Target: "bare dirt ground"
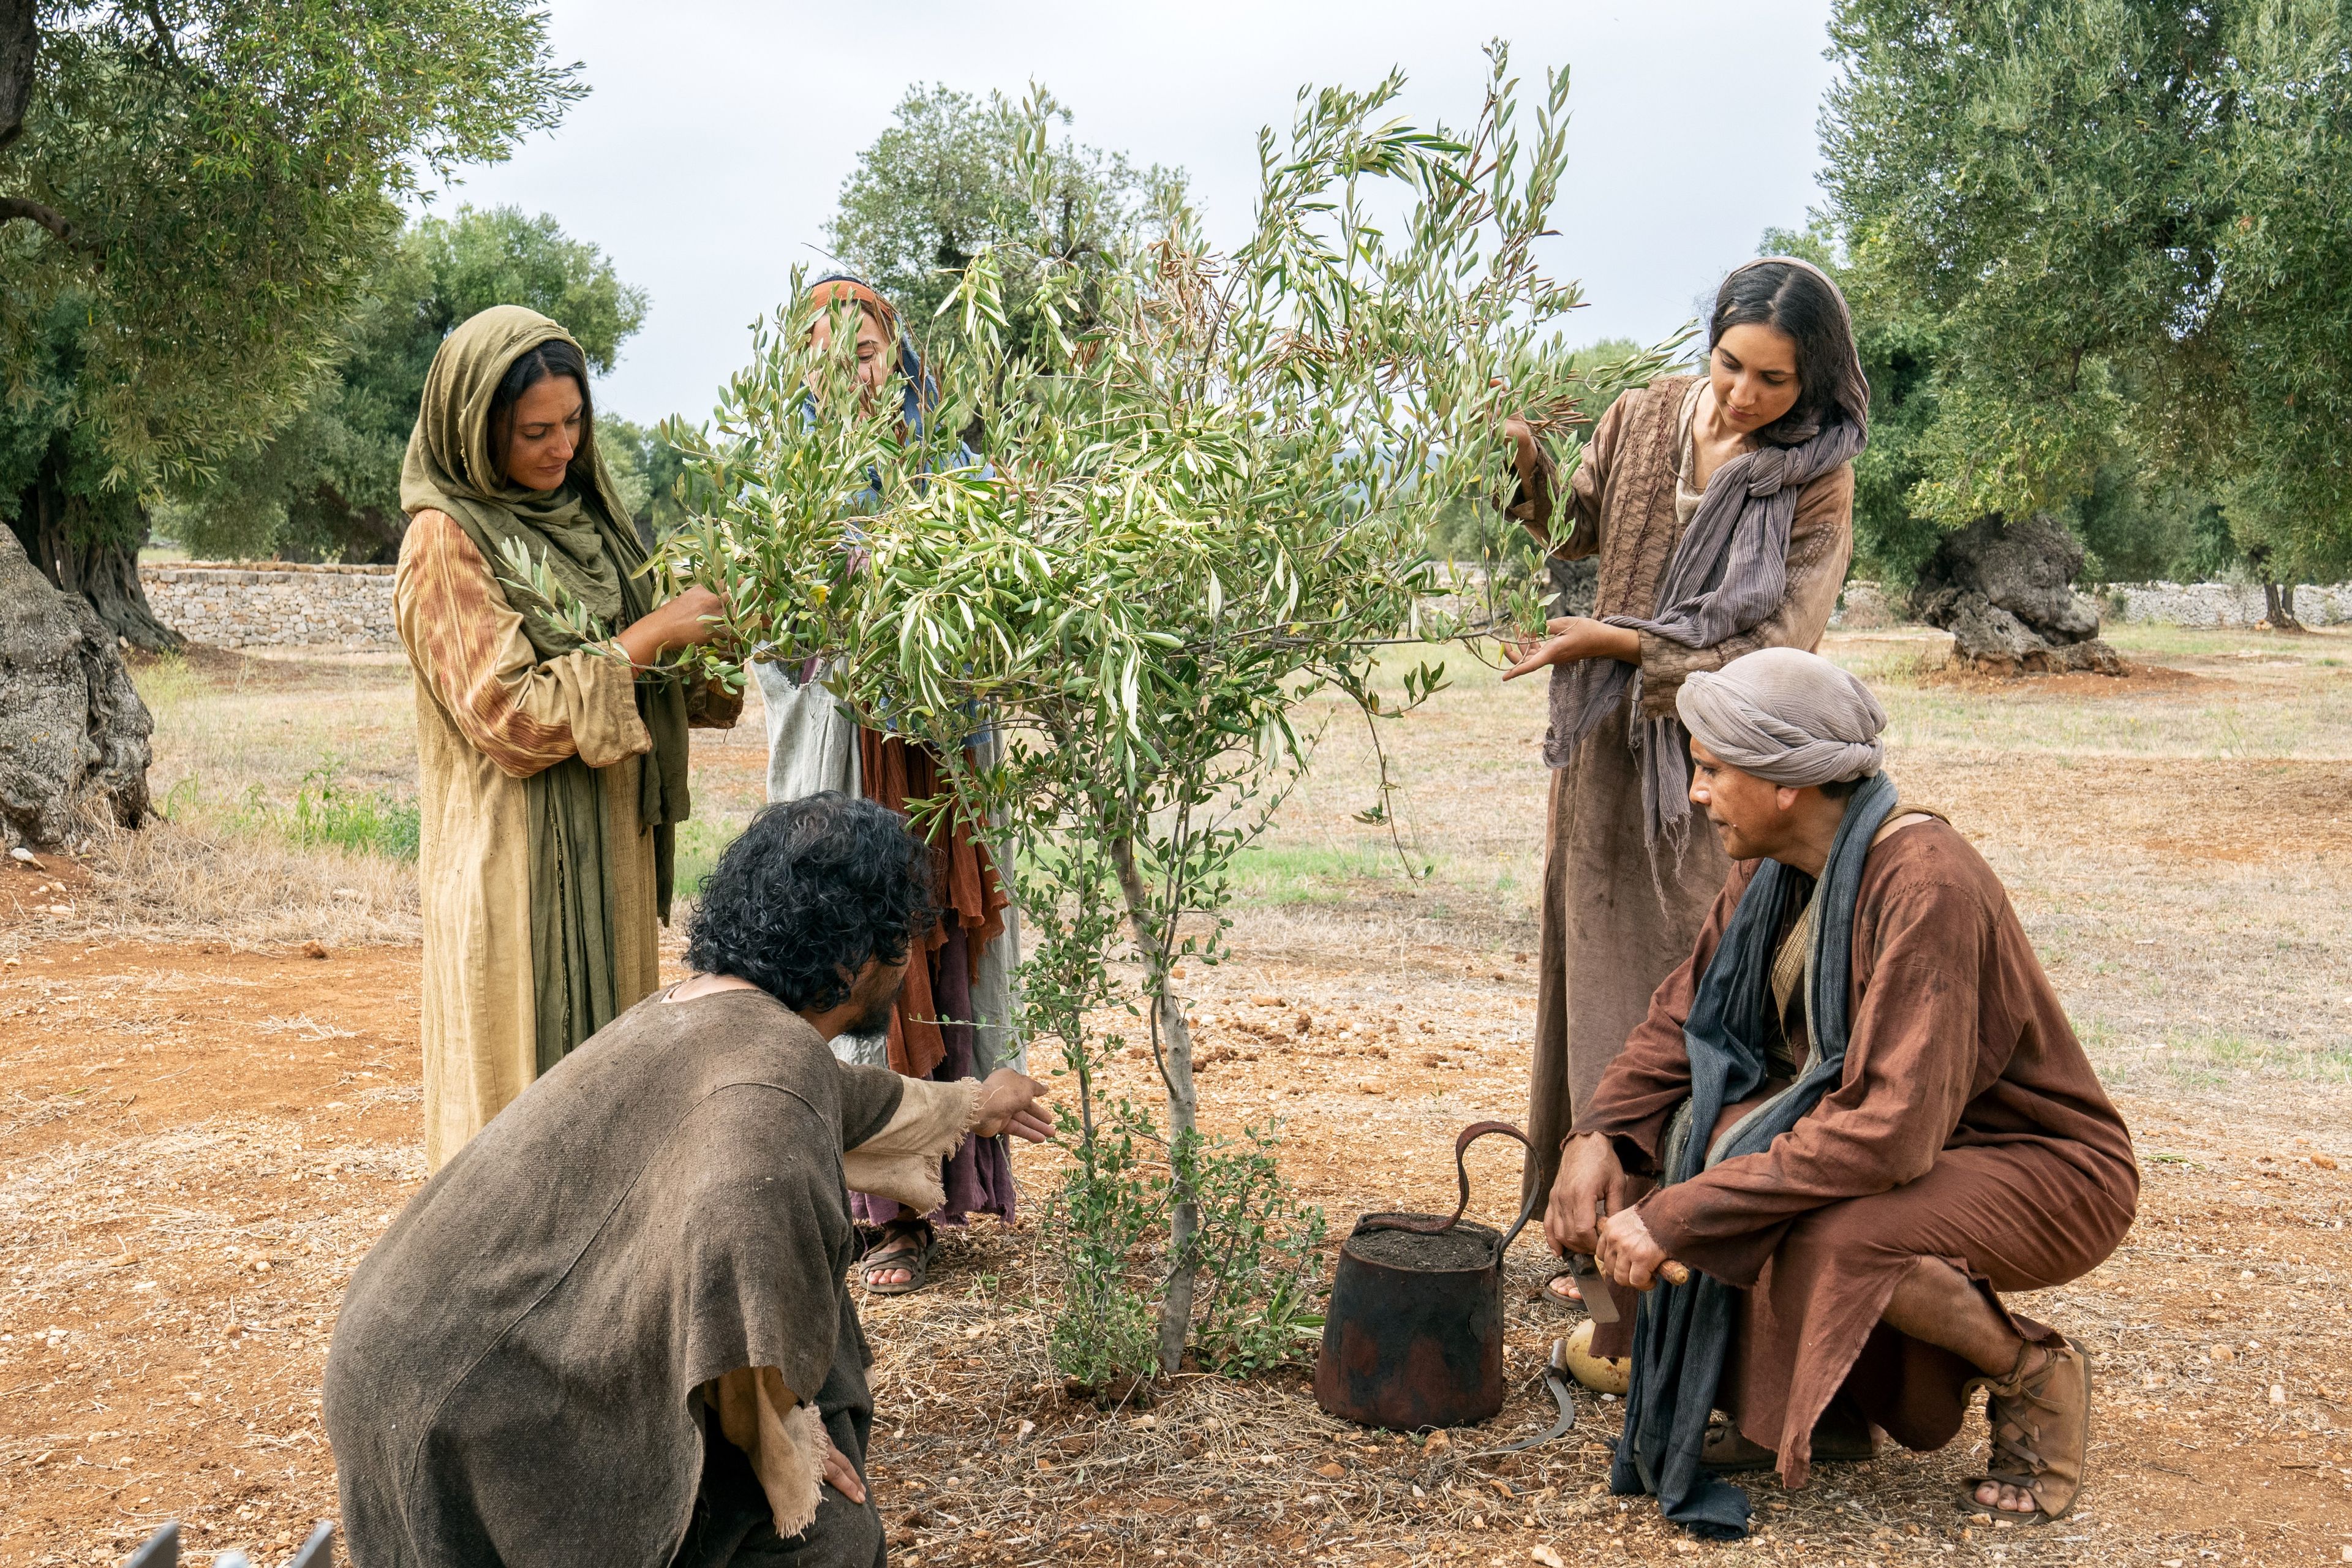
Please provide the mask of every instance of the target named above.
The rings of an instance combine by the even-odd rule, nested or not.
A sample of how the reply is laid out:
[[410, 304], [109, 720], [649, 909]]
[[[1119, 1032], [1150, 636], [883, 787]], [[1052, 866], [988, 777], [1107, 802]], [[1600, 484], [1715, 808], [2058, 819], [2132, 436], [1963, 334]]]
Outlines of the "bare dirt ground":
[[[1908, 796], [1946, 809], [1997, 866], [2139, 1140], [2141, 1219], [2121, 1252], [2088, 1278], [2020, 1302], [2092, 1352], [2098, 1393], [2089, 1491], [2074, 1518], [2041, 1531], [1973, 1520], [1951, 1500], [1981, 1426], [1942, 1453], [1822, 1468], [1803, 1492], [1752, 1484], [1764, 1528], [1746, 1545], [1697, 1546], [1601, 1488], [1616, 1407], [1583, 1394], [1570, 1438], [1500, 1464], [1474, 1455], [1549, 1424], [1538, 1363], [1570, 1318], [1532, 1298], [1547, 1260], [1524, 1242], [1511, 1263], [1511, 1401], [1493, 1424], [1439, 1443], [1344, 1429], [1318, 1412], [1301, 1377], [1181, 1379], [1150, 1412], [1067, 1403], [1045, 1353], [1055, 1279], [1026, 1228], [987, 1226], [950, 1245], [927, 1294], [866, 1307], [877, 1352], [875, 1479], [900, 1563], [1671, 1562], [2308, 1563], [2352, 1559], [2352, 1335], [2339, 1303], [2352, 1278], [2352, 917], [2345, 899], [2352, 832], [2339, 782], [2352, 752], [2351, 638], [2123, 631], [2144, 672], [2129, 680], [1992, 684], [1936, 669], [1934, 639], [1901, 632], [1838, 638], [1830, 650], [1878, 684], [1896, 719], [1891, 766]], [[185, 1521], [193, 1547], [279, 1560], [336, 1502], [314, 1394], [342, 1281], [420, 1179], [412, 878], [382, 856], [289, 850], [191, 809], [165, 839], [0, 877], [0, 1564], [112, 1563], [163, 1518]], [[1202, 1076], [1217, 1125], [1283, 1120], [1285, 1171], [1343, 1229], [1363, 1209], [1442, 1203], [1456, 1128], [1522, 1110], [1541, 816], [1540, 689], [1475, 670], [1390, 737], [1405, 792], [1409, 882], [1382, 835], [1352, 820], [1369, 798], [1369, 752], [1340, 724], [1249, 867], [1232, 963], [1186, 976], [1213, 1065]], [[368, 663], [232, 660], [163, 671], [157, 785], [199, 773], [221, 799], [298, 776], [325, 752], [360, 780], [413, 780], [402, 672]], [[696, 771], [712, 849], [759, 798], [757, 713], [734, 737], [701, 737]], [[1517, 1163], [1492, 1142], [1473, 1156], [1476, 1214], [1507, 1222]], [[1051, 1156], [1019, 1162], [1031, 1212], [1053, 1180]], [[1150, 1091], [1132, 1062], [1114, 1087]]]

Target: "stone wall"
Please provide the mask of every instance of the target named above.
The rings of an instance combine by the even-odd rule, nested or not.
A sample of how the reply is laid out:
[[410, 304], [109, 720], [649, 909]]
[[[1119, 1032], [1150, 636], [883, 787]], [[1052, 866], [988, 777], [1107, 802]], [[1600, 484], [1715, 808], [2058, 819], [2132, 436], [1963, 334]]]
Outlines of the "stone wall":
[[[2095, 585], [2076, 590], [2076, 598], [2087, 600], [2104, 621], [2169, 624], [2195, 627], [2252, 627], [2265, 617], [2264, 597], [2261, 587], [2216, 583], [2181, 584], [2158, 583]], [[1870, 630], [1910, 622], [1907, 605], [1885, 594], [1876, 582], [1859, 579], [1846, 583], [1831, 625], [1838, 629]], [[2352, 625], [2352, 584], [2330, 585], [2299, 585], [2293, 603], [2296, 617], [2305, 626]]]
[[[197, 644], [223, 647], [317, 646], [355, 649], [395, 649], [391, 566], [217, 563], [142, 564], [142, 581], [157, 616]], [[2264, 617], [2262, 589], [2220, 583], [2108, 584], [2085, 591], [2103, 618], [2210, 627], [2252, 626]], [[1868, 579], [1847, 583], [1832, 626], [1856, 631], [1907, 622], [1907, 609]], [[2352, 584], [2297, 587], [2294, 610], [2305, 626], [2352, 625]]]
[[225, 648], [311, 646], [354, 649], [396, 648], [392, 592], [393, 566], [190, 562], [141, 565], [141, 582], [158, 617], [196, 644]]
[[[2111, 620], [2157, 622], [2200, 627], [2250, 627], [2265, 619], [2264, 595], [2261, 587], [2213, 583], [2185, 584], [2156, 583], [2110, 584], [2090, 590], [2102, 616]], [[2305, 626], [2336, 626], [2352, 624], [2352, 583], [2329, 585], [2297, 585], [2292, 605], [2296, 618]]]

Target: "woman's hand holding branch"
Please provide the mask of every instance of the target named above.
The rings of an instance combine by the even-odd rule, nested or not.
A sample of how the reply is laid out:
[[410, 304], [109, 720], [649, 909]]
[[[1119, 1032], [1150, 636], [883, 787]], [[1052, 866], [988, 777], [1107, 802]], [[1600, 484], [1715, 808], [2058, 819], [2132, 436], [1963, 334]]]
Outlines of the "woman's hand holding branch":
[[1505, 652], [1516, 662], [1502, 676], [1507, 681], [1546, 667], [1597, 658], [1610, 658], [1638, 664], [1640, 658], [1639, 634], [1631, 628], [1613, 626], [1588, 616], [1558, 616], [1548, 620], [1545, 637], [1504, 638]]
[[693, 586], [658, 606], [623, 630], [615, 639], [635, 668], [650, 668], [663, 654], [677, 648], [707, 645], [716, 635], [727, 607], [719, 595], [706, 587]]

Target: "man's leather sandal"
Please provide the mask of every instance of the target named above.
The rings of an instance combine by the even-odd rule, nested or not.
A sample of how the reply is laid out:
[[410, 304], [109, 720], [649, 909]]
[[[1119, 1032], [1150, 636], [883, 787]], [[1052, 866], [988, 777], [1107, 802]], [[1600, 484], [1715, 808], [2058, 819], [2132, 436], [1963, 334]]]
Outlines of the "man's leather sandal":
[[[1842, 1414], [1835, 1405], [1816, 1423], [1809, 1447], [1811, 1463], [1865, 1463], [1877, 1458], [1876, 1435], [1868, 1423]], [[1719, 1414], [1711, 1419], [1699, 1463], [1708, 1470], [1727, 1474], [1767, 1471], [1778, 1468], [1778, 1453], [1744, 1436], [1729, 1418]]]
[[[1968, 1388], [1986, 1387], [1993, 1458], [1986, 1473], [1966, 1479], [1958, 1495], [1963, 1510], [2021, 1523], [2042, 1524], [2065, 1518], [2077, 1501], [2087, 1449], [2087, 1421], [2091, 1391], [2088, 1361], [2076, 1344], [2060, 1335], [2054, 1342], [2021, 1346], [2016, 1363], [2006, 1377], [1970, 1379]], [[1977, 1500], [1976, 1489], [1988, 1482], [2026, 1491], [2038, 1506], [2031, 1511], [2014, 1511]], [[2036, 1349], [2049, 1352], [2043, 1364], [2029, 1374], [2024, 1369]]]

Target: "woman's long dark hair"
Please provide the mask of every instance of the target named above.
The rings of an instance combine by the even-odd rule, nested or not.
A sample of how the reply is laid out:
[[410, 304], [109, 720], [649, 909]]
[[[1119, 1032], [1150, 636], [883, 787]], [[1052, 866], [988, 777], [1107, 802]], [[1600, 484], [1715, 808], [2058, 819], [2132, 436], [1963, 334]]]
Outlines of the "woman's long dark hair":
[[1799, 446], [1845, 411], [1867, 412], [1867, 389], [1861, 382], [1848, 312], [1834, 286], [1814, 269], [1788, 260], [1764, 260], [1736, 269], [1722, 283], [1707, 329], [1710, 352], [1730, 327], [1763, 323], [1794, 341], [1800, 391], [1796, 404], [1781, 418], [1756, 432], [1759, 440], [1776, 446]]
[[593, 415], [587, 364], [579, 348], [561, 338], [547, 341], [523, 353], [510, 364], [493, 393], [488, 414], [492, 461], [504, 479], [506, 450], [515, 405], [530, 388], [551, 376], [569, 376], [577, 384], [582, 399], [581, 439], [567, 469], [571, 480], [587, 494], [594, 493]]

